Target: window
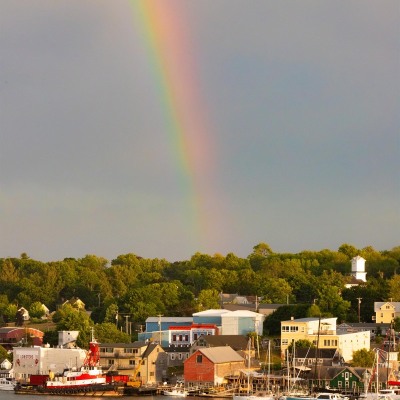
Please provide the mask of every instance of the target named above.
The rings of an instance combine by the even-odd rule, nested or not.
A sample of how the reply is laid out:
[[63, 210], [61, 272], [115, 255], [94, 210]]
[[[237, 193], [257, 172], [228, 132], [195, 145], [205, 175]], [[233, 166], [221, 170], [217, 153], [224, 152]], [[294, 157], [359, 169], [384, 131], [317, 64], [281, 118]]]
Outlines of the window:
[[182, 353], [179, 353], [178, 355], [178, 359], [181, 360], [182, 360]]
[[113, 353], [114, 349], [112, 348], [105, 348], [104, 351], [106, 353]]
[[195, 340], [199, 339], [198, 338], [198, 334], [196, 333], [194, 333], [193, 338]]
[[289, 332], [290, 328], [289, 326], [282, 326], [282, 332]]
[[129, 360], [129, 364], [130, 366], [134, 366], [135, 364], [135, 360]]
[[288, 345], [288, 339], [282, 339], [281, 343], [283, 346]]
[[298, 326], [291, 326], [290, 329], [291, 332], [297, 332], [298, 330]]
[[188, 342], [189, 340], [189, 335], [185, 335], [185, 341]]
[[114, 365], [114, 360], [112, 359], [110, 360], [108, 360], [108, 365]]
[[172, 341], [176, 341], [176, 334], [173, 334], [172, 339]]
[[175, 354], [173, 353], [171, 353], [171, 358], [170, 356], [171, 360], [175, 360]]
[[132, 354], [133, 353], [133, 349], [129, 349], [125, 348], [124, 351], [124, 353]]
[[338, 381], [337, 384], [338, 384], [338, 388], [342, 388], [342, 381]]
[[202, 363], [202, 355], [197, 355], [196, 358], [196, 363]]

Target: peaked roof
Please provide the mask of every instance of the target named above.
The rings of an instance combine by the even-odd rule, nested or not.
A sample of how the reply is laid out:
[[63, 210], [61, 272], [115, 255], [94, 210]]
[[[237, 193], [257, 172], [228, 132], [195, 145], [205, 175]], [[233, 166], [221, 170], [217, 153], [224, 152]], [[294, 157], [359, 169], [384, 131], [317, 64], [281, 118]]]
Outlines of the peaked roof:
[[194, 354], [198, 352], [202, 353], [208, 359], [215, 364], [221, 363], [234, 362], [240, 362], [245, 360], [240, 355], [229, 346], [220, 346], [222, 347], [199, 348]]
[[344, 371], [348, 371], [353, 373], [359, 380], [361, 380], [364, 372], [369, 369], [365, 368], [355, 368], [347, 366], [319, 366], [317, 371], [313, 368], [307, 372], [306, 377], [312, 379], [316, 374], [319, 379], [325, 380], [327, 379], [331, 380], [333, 379]]
[[392, 306], [395, 310], [395, 312], [400, 312], [400, 302], [374, 302], [374, 310], [375, 312], [379, 312], [380, 311], [382, 306], [387, 305], [385, 304]]
[[144, 352], [142, 356], [142, 358], [145, 358], [149, 356], [159, 345], [158, 343], [150, 343], [149, 345]]

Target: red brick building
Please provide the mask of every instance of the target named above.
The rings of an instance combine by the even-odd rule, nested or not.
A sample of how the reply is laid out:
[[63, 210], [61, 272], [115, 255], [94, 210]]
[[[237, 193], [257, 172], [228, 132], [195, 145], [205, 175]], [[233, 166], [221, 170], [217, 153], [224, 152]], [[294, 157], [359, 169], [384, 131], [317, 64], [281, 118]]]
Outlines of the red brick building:
[[225, 383], [227, 383], [226, 376], [239, 375], [241, 370], [245, 368], [245, 360], [238, 353], [228, 346], [220, 346], [222, 347], [200, 348], [193, 353], [184, 363], [184, 375], [185, 383], [191, 385], [205, 384], [214, 385]]

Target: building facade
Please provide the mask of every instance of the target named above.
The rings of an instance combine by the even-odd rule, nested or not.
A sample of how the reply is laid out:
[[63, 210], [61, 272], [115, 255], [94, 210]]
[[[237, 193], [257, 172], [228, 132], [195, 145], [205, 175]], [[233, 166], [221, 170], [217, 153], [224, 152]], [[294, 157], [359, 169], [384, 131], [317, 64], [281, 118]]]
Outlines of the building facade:
[[28, 381], [31, 374], [48, 374], [50, 370], [55, 373], [62, 373], [65, 368], [80, 368], [85, 360], [87, 352], [83, 349], [68, 349], [34, 346], [36, 347], [13, 347], [13, 363], [14, 375], [17, 380]]
[[226, 376], [239, 375], [241, 369], [245, 369], [245, 359], [238, 354], [238, 353], [228, 346], [221, 346], [223, 347], [204, 348], [200, 348], [191, 355], [184, 363], [184, 375], [185, 383], [189, 385], [219, 385], [227, 382]]
[[133, 376], [139, 380], [144, 384], [160, 382], [167, 372], [167, 358], [162, 348], [158, 343], [147, 342], [136, 342], [132, 343], [100, 343], [100, 363], [104, 370], [118, 371], [122, 374]]
[[400, 302], [374, 302], [375, 321], [378, 325], [384, 323], [388, 324], [392, 323], [394, 319], [400, 316]]
[[362, 349], [370, 350], [370, 331], [366, 331], [346, 333], [338, 333], [336, 329], [336, 322], [337, 318], [301, 318], [281, 322], [281, 346], [282, 358], [286, 359], [286, 352], [289, 346], [292, 342], [304, 339], [309, 341], [316, 347], [320, 349], [337, 349], [342, 357], [346, 362], [352, 359], [354, 351]]

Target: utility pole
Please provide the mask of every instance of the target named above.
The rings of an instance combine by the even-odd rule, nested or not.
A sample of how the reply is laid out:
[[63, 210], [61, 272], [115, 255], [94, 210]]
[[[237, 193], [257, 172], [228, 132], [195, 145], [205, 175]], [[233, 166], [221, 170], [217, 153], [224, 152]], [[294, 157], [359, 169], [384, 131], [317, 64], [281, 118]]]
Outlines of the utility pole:
[[356, 298], [358, 299], [358, 321], [360, 324], [360, 307], [362, 298], [360, 297]]
[[161, 317], [164, 316], [160, 314], [158, 315], [158, 319], [159, 335], [159, 343], [161, 347], [162, 344], [162, 337], [161, 322]]
[[126, 328], [125, 326], [126, 330], [127, 335], [129, 333], [128, 330], [128, 323], [129, 315], [125, 315], [126, 323]]

